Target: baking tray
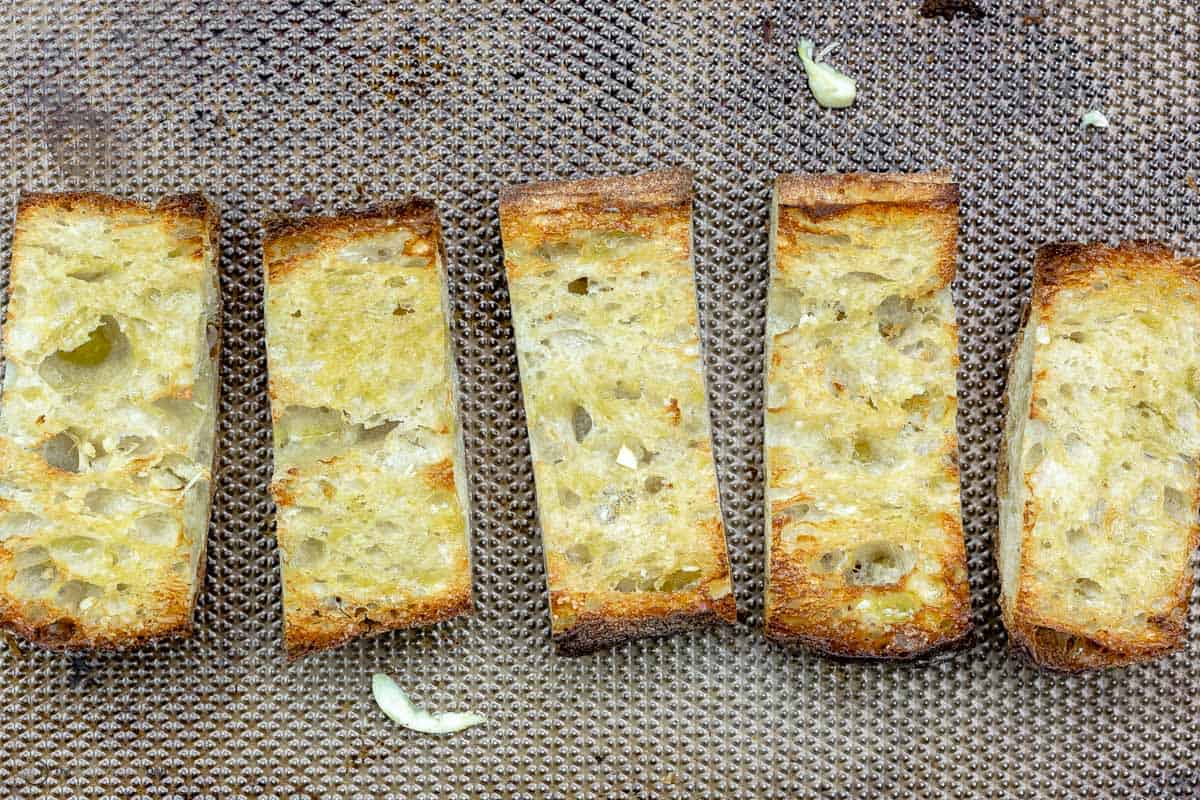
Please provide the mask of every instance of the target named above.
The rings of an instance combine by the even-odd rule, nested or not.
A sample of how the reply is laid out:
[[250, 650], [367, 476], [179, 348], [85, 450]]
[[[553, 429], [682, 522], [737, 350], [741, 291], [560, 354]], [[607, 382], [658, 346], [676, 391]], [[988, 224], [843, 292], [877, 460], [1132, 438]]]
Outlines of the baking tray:
[[[226, 321], [218, 487], [195, 638], [116, 655], [54, 655], [24, 644], [2, 656], [1, 797], [966, 797], [1197, 797], [1200, 793], [1200, 601], [1193, 600], [1188, 650], [1152, 664], [1077, 678], [1039, 672], [1007, 653], [990, 550], [1003, 368], [1038, 243], [1060, 239], [1159, 238], [1192, 255], [1200, 251], [1200, 16], [1194, 2], [985, 2], [986, 18], [922, 19], [915, 2], [409, 3], [247, 2], [107, 3], [6, 2], [0, 15], [0, 218], [10, 219], [18, 189], [98, 189], [146, 198], [199, 186], [220, 203]], [[961, 182], [963, 205], [956, 299], [961, 319], [960, 432], [963, 495], [977, 635], [966, 649], [920, 664], [843, 663], [768, 646], [761, 636], [763, 554], [760, 400], [770, 182], [778, 171], [910, 170], [949, 167]], [[696, 251], [718, 461], [741, 621], [738, 626], [634, 643], [579, 660], [554, 657], [549, 643], [542, 558], [501, 261], [495, 198], [504, 182], [645, 170], [668, 165], [696, 169]], [[333, 211], [416, 191], [436, 198], [445, 220], [474, 512], [476, 616], [422, 631], [393, 633], [288, 665], [281, 655], [279, 578], [266, 485], [270, 467], [258, 221], [269, 212]], [[367, 687], [373, 670], [387, 671], [429, 708], [481, 710], [491, 723], [453, 738], [421, 737], [390, 725], [374, 707]], [[808, 95], [793, 49], [799, 34], [843, 46], [830, 60], [860, 80], [859, 102], [845, 113], [819, 110]], [[1080, 131], [1079, 114], [1094, 107], [1109, 113], [1111, 129]]]

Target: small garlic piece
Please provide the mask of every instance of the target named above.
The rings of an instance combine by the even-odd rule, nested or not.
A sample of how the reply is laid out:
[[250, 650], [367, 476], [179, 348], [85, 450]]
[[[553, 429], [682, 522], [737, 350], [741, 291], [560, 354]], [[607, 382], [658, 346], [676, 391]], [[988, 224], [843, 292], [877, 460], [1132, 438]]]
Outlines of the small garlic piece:
[[378, 706], [393, 722], [418, 732], [432, 734], [448, 734], [458, 732], [472, 726], [486, 722], [486, 718], [481, 715], [472, 713], [444, 713], [432, 714], [413, 705], [401, 688], [387, 674], [375, 673], [372, 679], [373, 696]]
[[813, 56], [814, 44], [810, 39], [802, 38], [798, 47], [798, 52], [806, 73], [809, 88], [818, 104], [825, 108], [841, 109], [850, 106], [856, 98], [857, 88], [855, 80], [841, 73], [829, 65], [821, 63], [821, 59], [837, 45], [826, 47], [817, 57]]
[[1082, 115], [1080, 127], [1083, 128], [1094, 127], [1104, 129], [1109, 128], [1109, 122], [1106, 116], [1100, 110], [1091, 110]]
[[617, 463], [632, 470], [638, 469], [638, 457], [626, 446], [621, 444], [616, 460]]

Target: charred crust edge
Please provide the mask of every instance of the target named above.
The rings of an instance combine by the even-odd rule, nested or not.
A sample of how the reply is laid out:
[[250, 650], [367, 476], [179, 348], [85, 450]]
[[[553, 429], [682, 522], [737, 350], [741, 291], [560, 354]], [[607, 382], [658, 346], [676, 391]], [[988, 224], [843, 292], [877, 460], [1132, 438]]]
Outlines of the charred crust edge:
[[940, 207], [956, 206], [960, 200], [959, 190], [950, 173], [944, 170], [922, 173], [781, 174], [776, 178], [775, 190], [778, 203], [783, 206], [801, 209], [813, 220], [835, 216], [862, 205], [906, 205]]
[[1111, 247], [1103, 244], [1074, 242], [1049, 243], [1040, 247], [1035, 255], [1031, 296], [1036, 303], [1047, 304], [1059, 289], [1082, 280], [1099, 266], [1135, 259], [1144, 259], [1143, 268], [1149, 264], [1164, 265], [1167, 271], [1200, 285], [1200, 260], [1176, 259], [1173, 250], [1163, 243], [1146, 240], [1128, 240]]
[[689, 204], [693, 196], [693, 172], [686, 168], [673, 168], [665, 170], [622, 176], [539, 182], [502, 187], [498, 201], [503, 212], [520, 214], [560, 210], [582, 207], [593, 208], [613, 208], [625, 211]]
[[[46, 624], [30, 625], [19, 610], [6, 602], [0, 613], [0, 628], [7, 630], [42, 648], [59, 651], [123, 651], [137, 648], [162, 639], [180, 639], [190, 637], [193, 631], [192, 608], [185, 609], [185, 614], [182, 619], [174, 620], [158, 629], [149, 629], [134, 633], [113, 629], [106, 629], [101, 632], [89, 632], [87, 628], [74, 619], [67, 617], [61, 617]], [[65, 619], [71, 626], [71, 635], [63, 637], [52, 632], [52, 625]]]
[[594, 615], [583, 617], [566, 630], [552, 637], [556, 654], [564, 656], [582, 656], [629, 641], [646, 638], [660, 638], [687, 631], [710, 627], [722, 622], [732, 623], [736, 614], [735, 602], [731, 594], [699, 610], [672, 612], [664, 616], [649, 616], [634, 618]]
[[21, 191], [16, 206], [17, 216], [35, 209], [54, 208], [65, 211], [71, 211], [82, 208], [106, 212], [135, 212], [158, 213], [203, 218], [215, 227], [218, 217], [215, 206], [203, 193], [193, 192], [165, 195], [153, 204], [98, 192], [51, 192]]
[[1008, 630], [1010, 650], [1033, 665], [1060, 672], [1077, 673], [1104, 669], [1125, 667], [1157, 659], [1182, 649], [1186, 640], [1185, 626], [1171, 632], [1173, 636], [1164, 643], [1142, 649], [1124, 650], [1108, 647], [1088, 637], [1068, 631], [1058, 631], [1064, 635], [1079, 639], [1080, 651], [1074, 655], [1038, 645], [1037, 640], [1037, 628], [1042, 626], [1030, 626], [1019, 614], [1014, 621], [1013, 628]]
[[767, 640], [788, 649], [801, 649], [840, 659], [860, 661], [906, 661], [927, 657], [947, 651], [967, 648], [974, 643], [975, 629], [968, 612], [963, 627], [950, 636], [932, 641], [925, 645], [911, 650], [869, 652], [860, 647], [842, 640], [814, 635], [799, 634], [769, 624], [764, 631]]
[[410, 197], [395, 201], [385, 202], [359, 209], [331, 215], [317, 215], [298, 217], [275, 215], [266, 217], [261, 224], [264, 236], [264, 247], [281, 239], [297, 235], [319, 235], [353, 226], [357, 223], [381, 223], [391, 219], [396, 225], [419, 223], [427, 223], [440, 232], [440, 225], [436, 204], [433, 200], [421, 197]]
[[471, 614], [474, 609], [471, 590], [469, 585], [466, 591], [446, 600], [424, 605], [416, 609], [393, 609], [389, 618], [379, 620], [369, 619], [346, 619], [346, 623], [332, 629], [322, 626], [310, 628], [293, 624], [285, 625], [284, 646], [287, 660], [291, 662], [307, 655], [340, 647], [356, 639], [376, 636], [390, 631], [426, 627], [458, 617]]

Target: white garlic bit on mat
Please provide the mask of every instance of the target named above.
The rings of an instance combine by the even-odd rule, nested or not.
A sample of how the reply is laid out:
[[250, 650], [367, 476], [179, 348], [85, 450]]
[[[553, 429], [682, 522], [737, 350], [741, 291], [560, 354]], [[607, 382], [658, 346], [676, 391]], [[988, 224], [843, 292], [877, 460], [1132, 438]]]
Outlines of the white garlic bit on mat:
[[810, 39], [802, 38], [798, 47], [798, 52], [806, 73], [809, 88], [817, 102], [821, 107], [838, 109], [848, 107], [854, 102], [857, 92], [856, 81], [823, 62], [824, 57], [839, 45], [835, 43], [826, 47], [814, 57], [814, 44]]
[[389, 719], [402, 726], [421, 733], [440, 735], [455, 733], [486, 722], [486, 717], [470, 712], [463, 713], [453, 712], [432, 714], [415, 706], [393, 679], [383, 673], [375, 673], [372, 678], [372, 688], [374, 699], [379, 707]]

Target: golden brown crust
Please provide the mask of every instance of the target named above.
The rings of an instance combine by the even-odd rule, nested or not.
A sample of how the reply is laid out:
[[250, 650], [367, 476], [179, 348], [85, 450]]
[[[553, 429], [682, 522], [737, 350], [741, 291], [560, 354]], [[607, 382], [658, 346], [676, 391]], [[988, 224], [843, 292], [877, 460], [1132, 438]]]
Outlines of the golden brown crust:
[[138, 201], [95, 192], [67, 192], [59, 193], [21, 192], [17, 205], [17, 214], [19, 218], [25, 212], [39, 209], [74, 210], [81, 207], [86, 209], [103, 213], [124, 212], [150, 212], [150, 207]]
[[577, 180], [540, 182], [502, 187], [499, 198], [502, 215], [528, 215], [567, 209], [586, 208], [632, 211], [658, 210], [662, 208], [691, 202], [693, 177], [692, 171], [685, 168], [675, 168], [648, 173]]
[[1048, 307], [1056, 294], [1064, 288], [1087, 285], [1091, 280], [1091, 276], [1098, 265], [1127, 266], [1141, 274], [1154, 270], [1200, 284], [1200, 267], [1190, 259], [1175, 260], [1173, 250], [1164, 244], [1148, 241], [1124, 241], [1114, 247], [1098, 244], [1072, 242], [1048, 244], [1038, 249], [1035, 259], [1032, 298], [1041, 307]]
[[[920, 657], [959, 644], [972, 633], [970, 597], [965, 574], [953, 563], [954, 559], [946, 558], [942, 562], [941, 582], [949, 588], [949, 601], [939, 606], [926, 606], [905, 623], [881, 629], [868, 626], [853, 618], [837, 617], [834, 609], [853, 604], [871, 595], [879, 586], [865, 587], [844, 586], [833, 589], [823, 586], [809, 573], [784, 559], [776, 559], [771, 566], [770, 610], [765, 616], [765, 634], [768, 639], [783, 644], [801, 645], [830, 655], [858, 658], [903, 659]], [[782, 597], [795, 598], [786, 610], [779, 601]]]
[[[335, 596], [332, 607], [316, 599], [296, 598], [285, 605], [283, 643], [288, 661], [314, 652], [338, 647], [356, 638], [375, 635], [391, 630], [428, 626], [473, 612], [473, 600], [469, 557], [465, 555], [454, 571], [462, 578], [457, 585], [433, 598], [407, 601], [403, 605], [369, 608]], [[289, 593], [285, 576], [285, 596]]]
[[[809, 633], [801, 633], [791, 626], [776, 623], [765, 626], [766, 639], [786, 647], [801, 648], [840, 658], [863, 660], [902, 661], [926, 657], [965, 646], [973, 637], [973, 627], [969, 624], [959, 627], [949, 634], [932, 639], [927, 629], [919, 625], [905, 625], [900, 627], [892, 641], [879, 641], [875, 647], [852, 634], [848, 636], [833, 628], [824, 634], [820, 631]], [[969, 620], [969, 602], [966, 611]]]
[[956, 273], [959, 188], [947, 171], [927, 173], [870, 173], [807, 175], [780, 174], [776, 182], [776, 198], [780, 207], [777, 222], [779, 231], [796, 239], [795, 234], [819, 234], [822, 222], [849, 214], [875, 225], [895, 224], [898, 219], [908, 220], [931, 215], [941, 217], [940, 228], [944, 244], [938, 255], [938, 284], [927, 288], [940, 288], [950, 284]]
[[617, 611], [603, 609], [578, 616], [570, 628], [552, 636], [558, 655], [571, 656], [587, 655], [601, 649], [639, 638], [663, 637], [689, 630], [699, 629], [721, 622], [736, 623], [736, 602], [731, 594], [720, 599], [708, 601], [695, 610], [687, 611], [674, 610], [678, 603], [664, 604], [664, 608], [642, 609], [632, 613], [628, 608]]
[[411, 197], [375, 205], [334, 215], [315, 215], [293, 218], [282, 216], [270, 217], [263, 222], [264, 246], [295, 236], [318, 238], [335, 234], [339, 238], [375, 230], [381, 227], [404, 223], [411, 226], [430, 225], [432, 229], [441, 229], [434, 200], [418, 197]]
[[[143, 212], [201, 221], [212, 253], [212, 264], [216, 293], [216, 306], [208, 322], [214, 334], [209, 353], [214, 377], [214, 402], [217, 416], [214, 435], [209, 502], [196, 571], [190, 592], [185, 588], [166, 597], [167, 611], [137, 626], [120, 629], [90, 630], [69, 614], [60, 614], [57, 618], [33, 622], [39, 603], [23, 603], [0, 593], [0, 626], [39, 646], [55, 650], [124, 650], [138, 647], [159, 639], [189, 637], [192, 632], [196, 600], [204, 586], [207, 535], [217, 483], [220, 398], [219, 364], [222, 328], [222, 308], [219, 275], [219, 211], [201, 192], [162, 196], [154, 206], [133, 200], [95, 192], [68, 192], [58, 193], [22, 192], [17, 201], [16, 218], [44, 209], [68, 212], [82, 210], [100, 214]], [[0, 349], [0, 375], [4, 362], [4, 353]], [[48, 466], [47, 472], [59, 472]], [[0, 546], [6, 557], [12, 556]]]
[[1081, 672], [1091, 670], [1126, 666], [1157, 658], [1182, 648], [1186, 633], [1182, 619], [1170, 622], [1174, 636], [1165, 644], [1141, 648], [1122, 647], [1119, 642], [1109, 647], [1095, 638], [1045, 625], [1029, 624], [1019, 612], [1008, 626], [1011, 648], [1040, 666], [1063, 672]]
[[0, 596], [0, 626], [36, 645], [53, 650], [129, 650], [160, 639], [190, 637], [193, 626], [190, 609], [181, 615], [160, 616], [156, 625], [105, 633], [89, 633], [80, 626], [77, 621], [66, 615], [45, 622], [31, 623], [28, 609], [36, 605], [13, 602], [11, 598]]
[[[660, 637], [721, 622], [737, 623], [737, 609], [731, 586], [723, 522], [713, 519], [703, 536], [718, 554], [718, 562], [712, 576], [691, 590], [668, 593], [574, 592], [566, 590], [551, 590], [550, 595], [551, 616], [555, 621], [569, 620], [569, 624], [551, 636], [560, 655], [583, 655], [599, 649], [641, 637]], [[555, 557], [548, 554], [547, 567], [553, 583], [556, 570]]]
[[166, 214], [183, 218], [192, 218], [204, 221], [209, 231], [215, 231], [220, 220], [215, 207], [204, 194], [195, 192], [164, 196], [153, 206], [135, 200], [94, 192], [67, 192], [59, 193], [21, 192], [17, 204], [17, 217], [37, 209], [52, 209], [64, 211], [73, 211], [81, 208], [103, 214], [140, 212]]
[[155, 208], [156, 212], [196, 218], [204, 220], [210, 231], [215, 232], [219, 221], [217, 211], [204, 194], [196, 192], [165, 196], [160, 199]]
[[356, 638], [377, 635], [392, 630], [427, 626], [469, 613], [473, 609], [469, 584], [465, 590], [433, 600], [410, 604], [403, 608], [379, 609], [366, 613], [364, 609], [350, 609], [335, 617], [308, 607], [299, 607], [295, 613], [285, 615], [284, 643], [287, 659], [291, 661], [313, 653], [338, 647]]
[[[337, 214], [325, 216], [318, 215], [294, 218], [279, 216], [270, 217], [262, 223], [264, 235], [263, 248], [265, 256], [267, 281], [275, 282], [291, 272], [308, 255], [308, 246], [315, 242], [321, 242], [321, 248], [333, 246], [329, 242], [344, 242], [365, 236], [369, 236], [402, 224], [418, 234], [409, 245], [409, 249], [431, 236], [437, 240], [439, 249], [443, 247], [440, 222], [435, 204], [431, 199], [412, 197]], [[431, 267], [435, 261], [432, 253], [422, 254], [429, 256]], [[406, 248], [406, 255], [412, 254]]]
[[852, 209], [860, 209], [865, 205], [907, 205], [957, 208], [960, 199], [958, 187], [947, 170], [927, 173], [786, 174], [778, 176], [776, 183], [776, 196], [780, 205], [802, 209], [814, 220], [838, 215]]
[[[617, 230], [674, 245], [680, 257], [663, 260], [657, 267], [661, 272], [690, 270], [691, 241], [692, 173], [684, 168], [636, 175], [574, 181], [561, 181], [506, 187], [501, 191], [500, 206], [501, 237], [506, 249], [517, 247], [531, 248], [568, 243], [581, 231]], [[505, 259], [505, 269], [509, 280], [553, 269], [552, 260], [547, 258]], [[626, 266], [620, 260], [609, 265], [614, 272], [619, 272]]]
[[[1042, 667], [1067, 672], [1119, 667], [1153, 659], [1182, 648], [1186, 640], [1186, 621], [1193, 579], [1188, 567], [1176, 578], [1175, 601], [1168, 610], [1147, 620], [1158, 631], [1155, 636], [1135, 641], [1124, 635], [1084, 630], [1068, 621], [1047, 619], [1034, 611], [1029, 591], [1018, 585], [1015, 605], [1000, 599], [1011, 647]], [[1200, 260], [1175, 258], [1170, 247], [1153, 241], [1124, 241], [1113, 247], [1100, 244], [1072, 242], [1047, 244], [1037, 251], [1030, 299], [1025, 303], [1009, 359], [1009, 387], [1002, 398], [1004, 419], [1009, 415], [1018, 353], [1028, 331], [1030, 316], [1036, 303], [1041, 320], [1053, 319], [1055, 295], [1066, 289], [1087, 287], [1094, 282], [1097, 268], [1126, 269], [1140, 278], [1155, 275], [1169, 285], [1180, 280], [1200, 290]], [[1001, 446], [997, 462], [997, 493], [1001, 501], [1007, 500], [1011, 466], [1006, 447]], [[1036, 517], [1027, 504], [1022, 511], [1022, 537], [1027, 542]], [[1190, 529], [1188, 553], [1200, 548], [1200, 525], [1194, 523]], [[1029, 565], [1028, 549], [1023, 547], [1019, 567], [1022, 574]], [[993, 539], [993, 555], [1000, 564], [999, 532]], [[1032, 397], [1036, 397], [1039, 373], [1034, 372]], [[1030, 418], [1038, 417], [1037, 407], [1031, 403]]]

